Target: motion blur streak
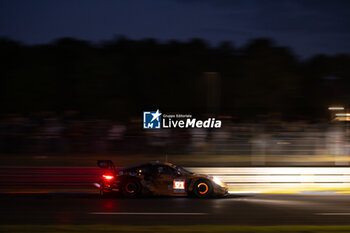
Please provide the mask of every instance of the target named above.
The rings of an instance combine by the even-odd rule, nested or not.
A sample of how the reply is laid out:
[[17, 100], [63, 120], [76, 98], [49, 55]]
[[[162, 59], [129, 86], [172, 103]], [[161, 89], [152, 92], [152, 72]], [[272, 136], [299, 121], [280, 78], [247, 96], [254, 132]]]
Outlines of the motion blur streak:
[[91, 212], [88, 214], [105, 215], [206, 215], [209, 213], [176, 213], [158, 212]]
[[[190, 167], [188, 169], [196, 173], [214, 175], [224, 182], [228, 183], [231, 192], [290, 192], [323, 191], [350, 192], [350, 168], [322, 167], [258, 167], [214, 167], [208, 168]], [[102, 169], [97, 169], [93, 167], [0, 167], [0, 191], [5, 192], [23, 192], [27, 190], [43, 190], [55, 191], [66, 190], [64, 191], [76, 190], [92, 192], [97, 191], [95, 184], [105, 171]]]
[[[97, 194], [67, 194], [57, 193], [55, 194], [0, 194], [0, 219], [3, 224], [16, 225], [28, 224], [32, 225], [41, 224], [77, 224], [94, 224], [133, 225], [204, 225], [218, 224], [245, 225], [326, 225], [349, 224], [349, 216], [341, 213], [350, 213], [350, 194], [329, 194], [325, 195], [315, 194], [256, 194], [234, 195], [222, 198], [199, 199], [193, 198], [161, 198], [157, 197], [132, 199], [128, 198], [116, 198], [100, 199]], [[184, 215], [184, 213], [204, 213], [199, 215]], [[329, 213], [334, 215], [320, 215], [316, 213]], [[91, 214], [93, 212], [109, 214]], [[295, 232], [290, 229], [283, 232]], [[193, 232], [210, 232], [205, 230]], [[243, 231], [247, 233], [256, 231]], [[180, 230], [171, 232], [183, 232]], [[42, 230], [34, 232], [45, 232]], [[153, 215], [160, 212], [160, 215]], [[85, 232], [92, 232], [90, 229]]]
[[316, 191], [325, 191], [350, 192], [350, 168], [340, 167], [342, 168], [332, 167], [246, 167], [242, 168], [234, 167], [229, 167], [211, 168], [187, 168], [190, 170], [197, 173], [203, 173], [216, 176], [229, 185], [230, 191], [243, 192], [257, 192], [268, 193], [291, 192]]
[[333, 215], [335, 216], [340, 215], [338, 216], [346, 215], [350, 215], [350, 213], [316, 213], [316, 215]]

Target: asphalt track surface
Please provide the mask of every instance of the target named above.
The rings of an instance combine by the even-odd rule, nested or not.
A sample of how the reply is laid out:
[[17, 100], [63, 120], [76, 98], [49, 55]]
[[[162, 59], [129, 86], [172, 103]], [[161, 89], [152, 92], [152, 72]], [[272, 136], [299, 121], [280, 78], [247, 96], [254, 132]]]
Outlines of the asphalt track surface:
[[208, 199], [157, 197], [152, 197], [129, 199], [118, 197], [105, 199], [101, 199], [95, 194], [49, 194], [0, 194], [0, 224], [104, 224], [139, 225], [170, 225], [217, 224], [256, 225], [333, 225], [350, 224], [350, 194], [263, 194], [233, 195], [223, 198]]

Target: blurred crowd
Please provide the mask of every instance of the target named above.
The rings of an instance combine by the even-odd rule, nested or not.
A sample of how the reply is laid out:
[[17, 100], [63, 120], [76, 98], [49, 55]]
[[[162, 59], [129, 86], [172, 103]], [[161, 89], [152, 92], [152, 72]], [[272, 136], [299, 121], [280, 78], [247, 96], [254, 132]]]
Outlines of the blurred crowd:
[[339, 155], [350, 154], [349, 132], [347, 124], [337, 123], [309, 124], [304, 122], [254, 123], [234, 123], [229, 120], [224, 120], [221, 129], [176, 129], [146, 130], [142, 129], [142, 119], [131, 119], [128, 123], [116, 122], [111, 120], [93, 119], [82, 119], [73, 114], [62, 116], [44, 115], [32, 117], [25, 117], [17, 115], [7, 115], [2, 117], [0, 121], [0, 154], [23, 153], [32, 153], [36, 154], [53, 153], [69, 154], [74, 153], [96, 154], [103, 153], [141, 154], [205, 154], [228, 155]]

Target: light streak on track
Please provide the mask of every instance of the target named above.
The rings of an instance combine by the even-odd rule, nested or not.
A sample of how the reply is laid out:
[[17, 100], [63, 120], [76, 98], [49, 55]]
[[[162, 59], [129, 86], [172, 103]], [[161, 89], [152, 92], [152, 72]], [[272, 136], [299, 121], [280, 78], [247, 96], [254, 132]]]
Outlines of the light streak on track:
[[173, 212], [175, 213], [154, 212], [91, 212], [88, 214], [103, 215], [208, 215], [208, 213], [179, 213]]
[[[272, 193], [287, 192], [291, 193], [306, 192], [324, 192], [328, 191], [345, 193], [350, 191], [350, 167], [189, 167], [188, 169], [199, 174], [207, 174], [216, 176], [229, 185], [230, 193]], [[80, 190], [94, 192], [98, 191], [97, 183], [104, 169], [93, 167], [0, 167], [0, 192], [22, 192], [26, 191], [37, 192], [37, 190], [65, 191]]]
[[316, 213], [316, 215], [320, 215], [335, 216], [346, 216], [350, 215], [350, 213]]

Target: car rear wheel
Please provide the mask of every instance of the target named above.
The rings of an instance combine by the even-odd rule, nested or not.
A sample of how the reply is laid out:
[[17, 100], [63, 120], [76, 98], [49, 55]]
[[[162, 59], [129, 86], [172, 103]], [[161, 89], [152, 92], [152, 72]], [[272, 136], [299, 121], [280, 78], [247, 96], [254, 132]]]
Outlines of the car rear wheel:
[[212, 196], [213, 190], [213, 188], [210, 182], [211, 181], [205, 180], [197, 180], [199, 181], [195, 182], [193, 189], [193, 191], [196, 197], [203, 198]]
[[141, 186], [139, 182], [135, 180], [125, 180], [127, 181], [123, 182], [122, 188], [122, 192], [125, 197], [135, 197], [139, 195], [140, 195], [141, 191]]

